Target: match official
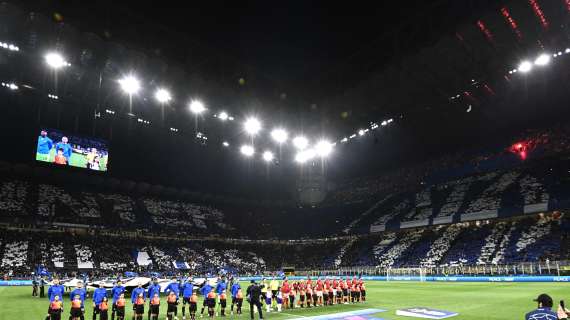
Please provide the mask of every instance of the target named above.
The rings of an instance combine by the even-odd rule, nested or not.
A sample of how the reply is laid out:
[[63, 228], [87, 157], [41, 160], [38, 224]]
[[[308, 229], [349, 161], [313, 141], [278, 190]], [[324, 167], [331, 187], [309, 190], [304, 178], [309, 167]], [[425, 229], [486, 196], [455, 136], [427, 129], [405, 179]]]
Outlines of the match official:
[[246, 298], [250, 305], [250, 311], [251, 319], [253, 320], [254, 318], [254, 307], [257, 307], [257, 309], [259, 313], [259, 319], [262, 320], [263, 318], [262, 310], [261, 301], [260, 301], [262, 293], [261, 292], [261, 287], [254, 281], [256, 280], [251, 280], [251, 284], [247, 289], [246, 294]]

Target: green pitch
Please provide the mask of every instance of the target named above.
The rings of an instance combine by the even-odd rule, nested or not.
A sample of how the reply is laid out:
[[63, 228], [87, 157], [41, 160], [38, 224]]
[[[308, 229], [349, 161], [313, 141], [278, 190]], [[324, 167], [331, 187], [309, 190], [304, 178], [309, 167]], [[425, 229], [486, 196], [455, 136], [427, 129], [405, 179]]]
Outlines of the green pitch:
[[[560, 283], [426, 283], [394, 282], [378, 282], [368, 281], [367, 286], [367, 302], [353, 305], [342, 305], [304, 309], [284, 310], [280, 313], [274, 312], [264, 315], [264, 319], [277, 319], [281, 320], [336, 313], [369, 308], [376, 308], [388, 310], [374, 316], [385, 319], [413, 319], [411, 318], [395, 316], [396, 309], [419, 306], [458, 312], [460, 315], [451, 319], [495, 319], [499, 320], [510, 319], [523, 319], [525, 313], [535, 308], [535, 304], [532, 300], [540, 293], [549, 293], [557, 304], [559, 300], [570, 300], [570, 284]], [[0, 287], [0, 320], [25, 319], [44, 319], [48, 305], [47, 299], [31, 298], [32, 287]], [[228, 319], [249, 319], [249, 305], [244, 301], [243, 316], [227, 316]], [[92, 320], [92, 306], [89, 298], [86, 302], [86, 310], [85, 319]], [[65, 296], [66, 306], [62, 319], [66, 320], [69, 315], [69, 297]], [[165, 319], [166, 305], [162, 302], [160, 319]], [[131, 319], [131, 304], [127, 303], [127, 319]], [[181, 304], [178, 315], [181, 320]], [[242, 283], [243, 288], [247, 287], [248, 283]], [[202, 304], [199, 303], [198, 313]]]
[[[82, 168], [87, 168], [87, 159], [86, 155], [81, 154], [73, 152], [70, 158], [69, 165]], [[56, 149], [52, 148], [47, 159], [43, 156], [39, 154], [36, 154], [36, 160], [40, 161], [49, 162], [53, 162], [55, 158], [55, 150]], [[100, 158], [100, 171], [107, 171], [107, 165], [108, 155]]]

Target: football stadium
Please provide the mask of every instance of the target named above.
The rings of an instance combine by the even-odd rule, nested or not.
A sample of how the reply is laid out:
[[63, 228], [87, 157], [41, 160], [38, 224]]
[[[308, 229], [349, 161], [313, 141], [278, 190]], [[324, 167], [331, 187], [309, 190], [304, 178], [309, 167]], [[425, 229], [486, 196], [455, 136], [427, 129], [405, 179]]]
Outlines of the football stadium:
[[283, 320], [498, 319], [554, 320], [570, 318], [570, 231], [570, 39], [570, 0], [460, 0], [342, 3], [320, 1], [178, 2], [0, 0], [0, 218], [0, 320], [121, 320], [270, 319]]

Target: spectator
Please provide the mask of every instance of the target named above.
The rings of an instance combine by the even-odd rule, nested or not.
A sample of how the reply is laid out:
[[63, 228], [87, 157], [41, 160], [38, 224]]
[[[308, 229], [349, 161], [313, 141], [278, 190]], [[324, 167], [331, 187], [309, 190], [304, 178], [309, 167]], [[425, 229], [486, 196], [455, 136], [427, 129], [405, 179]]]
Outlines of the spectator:
[[568, 319], [568, 318], [570, 314], [570, 310], [569, 310], [566, 308], [563, 300], [561, 300], [557, 311], [558, 319]]
[[557, 320], [558, 318], [556, 313], [551, 310], [553, 304], [553, 300], [549, 295], [545, 294], [540, 294], [534, 301], [538, 303], [537, 309], [530, 312], [525, 315], [525, 320]]

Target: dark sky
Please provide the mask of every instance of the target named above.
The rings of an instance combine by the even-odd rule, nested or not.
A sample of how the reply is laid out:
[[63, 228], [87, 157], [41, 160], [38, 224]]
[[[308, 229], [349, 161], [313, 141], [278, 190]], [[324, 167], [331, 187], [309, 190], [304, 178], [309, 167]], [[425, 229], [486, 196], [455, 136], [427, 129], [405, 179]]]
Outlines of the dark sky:
[[[401, 97], [416, 109], [418, 115], [407, 117], [412, 109], [398, 110], [397, 116], [407, 114], [402, 121], [399, 117], [394, 128], [373, 138], [365, 140], [351, 150], [343, 150], [343, 154], [363, 162], [349, 165], [363, 175], [371, 170], [370, 162], [378, 172], [384, 165], [400, 165], [406, 161], [420, 161], [422, 157], [487, 142], [488, 136], [500, 131], [507, 135], [508, 131], [527, 127], [532, 118], [522, 104], [528, 101], [514, 101], [520, 113], [511, 117], [511, 96], [501, 96], [487, 105], [476, 106], [473, 113], [464, 113], [466, 105], [450, 105], [444, 96], [442, 105], [434, 103], [423, 106], [424, 101], [411, 100], [404, 92], [392, 100], [373, 95], [370, 99], [378, 99], [380, 106], [376, 109], [355, 108], [354, 114], [346, 120], [339, 118], [340, 111], [349, 110], [351, 105], [329, 107], [320, 101], [343, 95], [343, 89], [368, 80], [363, 72], [370, 65], [378, 75], [387, 66], [398, 70], [398, 60], [407, 55], [417, 55], [447, 35], [454, 37], [458, 24], [473, 24], [489, 10], [499, 17], [495, 30], [500, 31], [500, 15], [496, 9], [500, 1], [483, 0], [395, 1], [334, 3], [322, 1], [156, 1], [136, 2], [121, 0], [82, 1], [76, 0], [11, 0], [29, 11], [38, 11], [50, 16], [55, 12], [62, 14], [64, 22], [84, 32], [94, 32], [106, 41], [126, 44], [132, 49], [156, 53], [168, 63], [179, 62], [192, 72], [208, 77], [221, 70], [199, 67], [219, 60], [222, 69], [227, 68], [228, 84], [236, 87], [237, 77], [244, 75], [249, 86], [244, 87], [255, 95], [288, 93], [287, 101], [275, 100], [286, 108], [303, 103], [306, 109], [296, 108], [286, 109], [284, 122], [291, 131], [301, 129], [312, 134], [319, 131], [308, 126], [323, 127], [336, 139], [368, 123], [364, 121], [380, 120], [395, 108], [384, 110], [385, 105], [399, 107]], [[426, 91], [436, 91], [438, 77], [447, 78], [428, 69], [426, 80], [416, 82], [424, 85]], [[398, 30], [404, 34], [415, 34], [415, 40], [394, 44], [387, 39]], [[275, 120], [269, 101], [259, 113], [266, 115], [267, 122]], [[474, 37], [481, 36], [480, 47], [490, 48], [476, 28]], [[307, 111], [311, 103], [319, 103], [318, 112]], [[244, 103], [236, 107], [249, 112], [254, 108]], [[349, 166], [339, 160], [338, 171], [344, 171]], [[504, 85], [502, 94], [510, 94], [511, 85]], [[526, 23], [531, 26], [538, 24], [532, 19], [527, 19]], [[465, 60], [467, 65], [473, 56], [466, 53]], [[512, 92], [515, 97], [526, 90]], [[235, 101], [248, 101], [240, 96]], [[401, 50], [396, 54], [393, 50], [395, 46]], [[504, 61], [499, 59], [497, 65], [502, 66]], [[363, 153], [370, 157], [355, 157]], [[517, 128], [506, 128], [513, 123]], [[549, 116], [557, 115], [554, 109]], [[466, 75], [465, 82], [472, 78]], [[418, 77], [422, 74], [409, 74]]]
[[[380, 41], [406, 21], [412, 23], [417, 16], [426, 15], [433, 16], [433, 24], [451, 28], [459, 21], [474, 14], [489, 1], [431, 1], [390, 1], [353, 3], [325, 1], [133, 1], [27, 0], [19, 3], [26, 3], [29, 10], [47, 13], [55, 12], [62, 13], [64, 21], [79, 27], [83, 31], [94, 31], [100, 35], [107, 32], [110, 40], [131, 43], [140, 48], [158, 50], [168, 59], [184, 61], [195, 59], [197, 64], [204, 63], [218, 55], [230, 63], [240, 64], [278, 90], [302, 92], [306, 100], [319, 100], [337, 92], [330, 92], [328, 80], [331, 74], [346, 73], [352, 64], [369, 63], [360, 59], [360, 54], [367, 51], [373, 43]], [[399, 44], [404, 52], [422, 45], [416, 43]], [[394, 44], [387, 43], [380, 46], [390, 50]], [[360, 80], [357, 74], [353, 81]]]

